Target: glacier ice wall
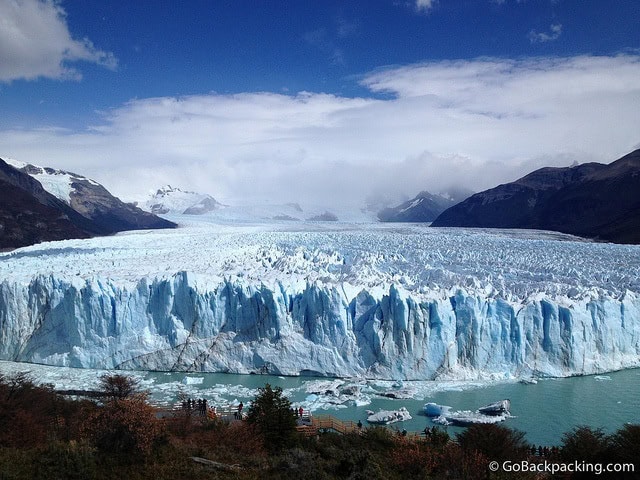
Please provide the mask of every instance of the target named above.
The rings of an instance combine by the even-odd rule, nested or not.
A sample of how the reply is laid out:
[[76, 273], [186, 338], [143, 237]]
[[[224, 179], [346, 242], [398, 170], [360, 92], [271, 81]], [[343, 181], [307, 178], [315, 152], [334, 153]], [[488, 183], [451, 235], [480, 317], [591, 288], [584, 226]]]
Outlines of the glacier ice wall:
[[126, 285], [99, 278], [73, 281], [52, 276], [37, 276], [27, 283], [4, 281], [0, 286], [0, 359], [87, 368], [114, 368], [177, 371], [257, 372], [286, 375], [312, 374], [397, 379], [473, 378], [490, 375], [504, 377], [557, 376], [596, 373], [640, 365], [640, 298], [629, 290], [618, 298], [602, 294], [558, 302], [540, 295], [517, 302], [456, 288], [426, 299], [392, 285], [381, 293], [346, 288], [342, 284], [314, 282], [292, 287], [279, 282], [272, 287], [223, 278], [218, 285], [203, 287], [187, 272], [179, 272], [169, 278], [145, 279]]

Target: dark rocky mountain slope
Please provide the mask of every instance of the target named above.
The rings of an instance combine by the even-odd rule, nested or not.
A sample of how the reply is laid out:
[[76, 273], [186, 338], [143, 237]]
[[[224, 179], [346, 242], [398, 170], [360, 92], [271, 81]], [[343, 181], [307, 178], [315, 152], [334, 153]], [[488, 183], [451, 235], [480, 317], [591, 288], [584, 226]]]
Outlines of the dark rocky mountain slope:
[[74, 238], [86, 238], [99, 232], [89, 230], [91, 223], [54, 196], [45, 191], [41, 184], [26, 174], [15, 169], [0, 159], [0, 248], [5, 249], [19, 247], [41, 242]]
[[[96, 235], [104, 235], [126, 230], [154, 228], [172, 228], [174, 224], [119, 200], [97, 183], [75, 174], [23, 164], [18, 168], [0, 159], [0, 249], [15, 248], [40, 242], [76, 238], [85, 238]], [[69, 201], [62, 199], [47, 191], [33, 175], [64, 175], [71, 179]]]
[[114, 233], [120, 231], [143, 229], [174, 228], [176, 224], [147, 212], [131, 204], [123, 202], [109, 192], [101, 185], [83, 178], [72, 181], [73, 190], [70, 196], [70, 205], [73, 209], [94, 222], [109, 233]]
[[432, 226], [546, 229], [591, 238], [621, 243], [640, 243], [640, 150], [637, 150], [610, 164], [589, 163], [566, 168], [541, 168], [515, 181], [476, 194], [445, 211], [433, 222]]

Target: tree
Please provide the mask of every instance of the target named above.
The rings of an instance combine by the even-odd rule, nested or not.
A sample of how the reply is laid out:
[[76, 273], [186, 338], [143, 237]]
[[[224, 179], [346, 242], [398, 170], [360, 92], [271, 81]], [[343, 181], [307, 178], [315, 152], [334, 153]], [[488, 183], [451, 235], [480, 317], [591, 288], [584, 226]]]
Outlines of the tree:
[[55, 410], [56, 396], [51, 387], [37, 387], [27, 373], [18, 373], [12, 376], [6, 377], [0, 374], [0, 447], [10, 446], [15, 447], [27, 447], [39, 445], [46, 443], [51, 423], [55, 421], [56, 414]]
[[609, 441], [602, 429], [596, 429], [586, 426], [580, 426], [569, 432], [564, 434], [562, 438], [561, 455], [563, 460], [568, 461], [578, 460], [593, 463], [598, 463], [604, 460], [609, 445]]
[[497, 424], [473, 424], [467, 428], [464, 432], [457, 434], [456, 438], [461, 448], [468, 452], [476, 451], [482, 454], [488, 459], [497, 461], [510, 460], [514, 461], [526, 458], [529, 448], [529, 446], [525, 440], [525, 433], [520, 431], [511, 429]]
[[640, 458], [640, 425], [630, 424], [626, 424], [613, 435], [610, 438], [611, 445], [610, 446], [613, 452], [613, 456], [617, 462], [626, 463], [632, 463], [637, 462], [637, 459]]
[[277, 451], [290, 444], [292, 440], [296, 425], [296, 420], [291, 408], [291, 403], [283, 394], [282, 388], [278, 387], [274, 389], [267, 383], [264, 388], [259, 388], [259, 392], [249, 407], [248, 412], [247, 420], [250, 424], [254, 425], [263, 437], [266, 447], [272, 451]]
[[130, 377], [119, 375], [105, 375], [100, 378], [101, 390], [106, 398], [105, 404], [86, 419], [86, 429], [98, 449], [106, 453], [113, 453], [126, 455], [149, 454], [154, 446], [162, 436], [162, 427], [156, 416], [156, 410], [147, 403], [148, 392], [138, 392], [138, 381]]
[[86, 424], [86, 428], [95, 445], [101, 452], [125, 455], [149, 454], [162, 436], [162, 426], [156, 416], [156, 410], [147, 403], [144, 394], [129, 398], [112, 400], [88, 417]]
[[138, 392], [139, 386], [139, 381], [132, 377], [117, 374], [113, 375], [104, 374], [100, 378], [100, 391], [108, 400], [119, 399], [124, 399], [132, 396]]

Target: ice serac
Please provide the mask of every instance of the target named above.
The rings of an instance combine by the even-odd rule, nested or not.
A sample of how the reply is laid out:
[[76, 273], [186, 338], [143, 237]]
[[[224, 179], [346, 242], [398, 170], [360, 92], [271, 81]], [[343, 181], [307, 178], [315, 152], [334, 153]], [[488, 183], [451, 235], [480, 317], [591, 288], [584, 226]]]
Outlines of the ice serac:
[[196, 275], [180, 272], [168, 278], [142, 279], [127, 285], [100, 278], [81, 280], [58, 279], [54, 276], [37, 276], [28, 283], [4, 281], [0, 286], [0, 359], [77, 367], [282, 374], [287, 375], [308, 374], [402, 379], [466, 378], [493, 375], [497, 378], [589, 374], [640, 365], [640, 299], [630, 291], [620, 297], [596, 296], [562, 302], [536, 296], [522, 302], [510, 302], [457, 288], [440, 297], [418, 298], [394, 284], [381, 294], [362, 289], [351, 297], [344, 285], [315, 282], [297, 287], [276, 282], [275, 287], [225, 279], [213, 286], [200, 284]]

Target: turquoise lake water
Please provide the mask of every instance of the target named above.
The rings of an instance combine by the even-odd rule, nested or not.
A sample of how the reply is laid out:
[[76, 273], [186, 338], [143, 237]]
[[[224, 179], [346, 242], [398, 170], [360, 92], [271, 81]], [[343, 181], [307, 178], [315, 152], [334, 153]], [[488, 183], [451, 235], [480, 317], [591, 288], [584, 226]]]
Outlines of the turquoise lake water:
[[[453, 410], [474, 410], [483, 405], [506, 398], [510, 399], [512, 416], [502, 424], [526, 432], [528, 442], [550, 446], [560, 444], [562, 434], [582, 424], [612, 432], [627, 423], [640, 424], [640, 369], [631, 369], [601, 375], [554, 379], [540, 379], [535, 385], [510, 382], [486, 384], [479, 382], [404, 382], [400, 389], [411, 392], [412, 398], [392, 399], [380, 396], [384, 392], [398, 392], [398, 386], [392, 386], [392, 382], [361, 381], [364, 396], [360, 397], [358, 407], [352, 399], [339, 406], [330, 406], [327, 401], [336, 398], [324, 393], [325, 385], [331, 385], [331, 379], [302, 377], [282, 377], [263, 375], [245, 375], [197, 373], [128, 372], [116, 371], [110, 373], [124, 373], [138, 377], [142, 387], [150, 392], [153, 403], [173, 404], [181, 394], [194, 398], [207, 398], [211, 406], [251, 400], [257, 394], [257, 388], [269, 383], [273, 386], [280, 386], [295, 406], [310, 406], [315, 414], [327, 413], [344, 420], [361, 421], [366, 425], [367, 410], [396, 410], [402, 407], [408, 408], [413, 420], [393, 424], [389, 428], [422, 431], [427, 425], [432, 426], [431, 420], [422, 414], [424, 402], [432, 402], [451, 406]], [[99, 377], [107, 371], [46, 366], [0, 361], [0, 373], [28, 372], [36, 382], [53, 384], [56, 389], [93, 389], [97, 387]], [[446, 430], [453, 435], [462, 429], [450, 425]], [[321, 392], [315, 396], [311, 391]]]
[[[550, 445], [559, 444], [562, 434], [580, 425], [586, 425], [612, 432], [626, 423], [640, 423], [640, 369], [632, 369], [601, 375], [554, 379], [540, 379], [537, 384], [503, 383], [452, 391], [440, 391], [424, 398], [406, 399], [372, 398], [370, 404], [362, 406], [349, 405], [344, 408], [315, 409], [315, 413], [326, 413], [345, 420], [361, 421], [366, 425], [366, 410], [395, 409], [406, 407], [412, 415], [412, 420], [394, 424], [389, 427], [411, 431], [422, 431], [426, 425], [432, 426], [430, 419], [422, 414], [423, 405], [427, 402], [449, 405], [456, 410], [474, 410], [483, 405], [506, 398], [511, 400], [513, 418], [509, 418], [502, 424], [526, 432], [528, 441], [537, 444]], [[300, 378], [245, 375], [197, 374], [204, 379], [202, 385], [194, 386], [205, 390], [215, 384], [239, 384], [252, 389], [263, 386], [267, 383], [287, 389], [301, 388], [309, 379]], [[158, 382], [174, 380], [174, 374], [150, 373]], [[289, 395], [293, 403], [302, 402], [308, 394], [302, 390]], [[461, 431], [460, 427], [448, 426], [447, 430], [451, 434]], [[246, 401], [251, 399], [236, 395], [239, 400]]]

